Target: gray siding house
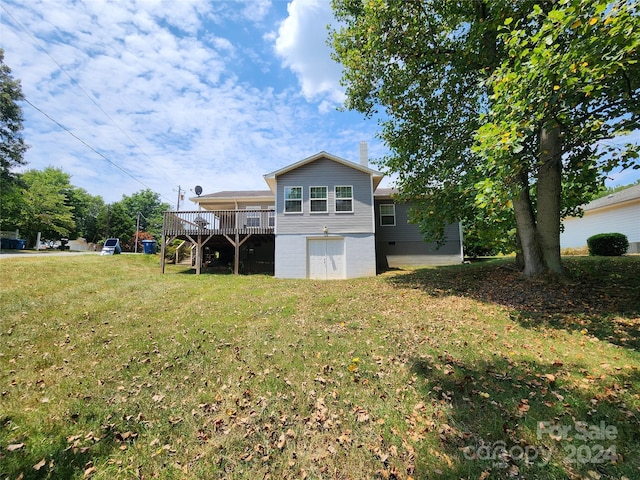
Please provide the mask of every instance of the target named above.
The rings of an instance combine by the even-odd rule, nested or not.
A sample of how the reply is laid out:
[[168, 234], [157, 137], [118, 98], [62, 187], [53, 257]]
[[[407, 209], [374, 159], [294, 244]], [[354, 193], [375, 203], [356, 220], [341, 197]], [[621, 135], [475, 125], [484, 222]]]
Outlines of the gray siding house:
[[360, 163], [352, 162], [325, 152], [321, 152], [263, 176], [270, 190], [261, 191], [226, 191], [190, 198], [202, 209], [196, 212], [165, 212], [162, 247], [175, 238], [187, 239], [196, 246], [196, 271], [220, 261], [229, 265], [234, 263], [234, 273], [266, 271], [280, 278], [342, 279], [372, 276], [383, 269], [406, 266], [455, 264], [462, 262], [462, 237], [459, 224], [451, 225], [447, 230], [448, 243], [439, 249], [423, 241], [417, 226], [407, 222], [409, 205], [396, 203], [391, 189], [377, 189], [384, 175], [368, 167], [365, 148], [361, 147]]
[[394, 202], [394, 189], [384, 188], [378, 188], [374, 194], [376, 216], [376, 246], [379, 271], [389, 268], [399, 268], [405, 266], [449, 265], [463, 262], [462, 228], [460, 223], [448, 225], [445, 230], [447, 243], [440, 247], [435, 243], [425, 243], [417, 225], [410, 223], [409, 216], [410, 204]]

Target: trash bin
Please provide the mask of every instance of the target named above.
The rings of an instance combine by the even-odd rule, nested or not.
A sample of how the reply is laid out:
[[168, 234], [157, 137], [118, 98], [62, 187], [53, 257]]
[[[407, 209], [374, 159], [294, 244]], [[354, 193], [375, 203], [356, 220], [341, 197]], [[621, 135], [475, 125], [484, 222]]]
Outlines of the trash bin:
[[0, 248], [3, 249], [10, 249], [14, 248], [13, 243], [13, 239], [5, 238], [1, 238], [0, 241]]
[[156, 241], [154, 240], [142, 240], [143, 247], [145, 255], [146, 254], [155, 254], [156, 252]]
[[21, 250], [26, 249], [26, 246], [27, 240], [21, 239], [16, 239], [15, 242], [15, 248]]

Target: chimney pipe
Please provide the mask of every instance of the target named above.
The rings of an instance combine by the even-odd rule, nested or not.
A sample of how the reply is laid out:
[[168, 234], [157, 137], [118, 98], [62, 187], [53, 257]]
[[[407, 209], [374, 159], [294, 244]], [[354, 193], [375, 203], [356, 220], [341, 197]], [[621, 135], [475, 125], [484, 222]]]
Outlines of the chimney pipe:
[[360, 164], [365, 167], [368, 167], [368, 147], [367, 142], [363, 141], [361, 141], [359, 147], [359, 154]]

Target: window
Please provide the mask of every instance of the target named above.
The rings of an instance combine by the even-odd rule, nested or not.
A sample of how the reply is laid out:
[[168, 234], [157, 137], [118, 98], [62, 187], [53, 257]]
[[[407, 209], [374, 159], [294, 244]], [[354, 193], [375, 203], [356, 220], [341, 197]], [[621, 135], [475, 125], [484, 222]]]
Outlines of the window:
[[310, 187], [310, 212], [315, 213], [326, 213], [328, 210], [327, 192], [328, 190], [326, 186], [324, 187]]
[[275, 207], [269, 207], [268, 218], [268, 226], [271, 227], [275, 227]]
[[344, 212], [353, 212], [353, 197], [352, 186], [335, 186], [335, 210], [337, 213]]
[[380, 226], [396, 226], [395, 209], [395, 204], [380, 204]]
[[255, 210], [260, 210], [261, 206], [246, 206], [247, 210], [253, 210], [255, 211], [247, 211], [246, 227], [260, 227], [260, 212]]
[[284, 211], [286, 213], [302, 213], [302, 187], [284, 187], [284, 200], [285, 198]]

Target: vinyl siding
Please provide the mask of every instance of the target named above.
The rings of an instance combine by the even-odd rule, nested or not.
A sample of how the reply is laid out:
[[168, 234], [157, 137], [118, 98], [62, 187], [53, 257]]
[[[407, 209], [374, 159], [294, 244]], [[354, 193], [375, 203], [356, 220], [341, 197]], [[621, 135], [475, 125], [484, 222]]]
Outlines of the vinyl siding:
[[[322, 158], [277, 177], [276, 210], [276, 234], [322, 234], [325, 225], [331, 234], [373, 233], [372, 208], [372, 181], [370, 175], [328, 159]], [[302, 213], [284, 214], [284, 187], [285, 187], [302, 187], [303, 192]], [[326, 186], [328, 191], [328, 213], [310, 213], [310, 194], [308, 188], [312, 186]], [[353, 213], [335, 213], [335, 186], [353, 186]]]
[[266, 209], [273, 208], [275, 204], [275, 200], [272, 202], [267, 203], [265, 202], [255, 202], [257, 201], [251, 202], [238, 202], [238, 209], [246, 209], [250, 207], [257, 207], [261, 209]]
[[621, 233], [627, 236], [630, 243], [636, 242], [640, 242], [640, 200], [633, 203], [621, 206], [613, 206], [592, 211], [587, 211], [582, 218], [568, 218], [564, 220], [564, 230], [561, 234], [561, 248], [582, 247], [587, 246], [587, 238], [593, 235], [601, 233]]
[[424, 253], [446, 255], [460, 253], [460, 231], [458, 223], [449, 225], [445, 229], [445, 234], [447, 237], [447, 243], [438, 249], [435, 243], [425, 243], [419, 229], [418, 225], [412, 224], [408, 222], [410, 205], [395, 203], [395, 212], [396, 222], [395, 226], [384, 226], [380, 225], [380, 205], [394, 203], [390, 200], [376, 199], [375, 204], [376, 237], [378, 244], [391, 242], [402, 243], [406, 246], [408, 253]]

